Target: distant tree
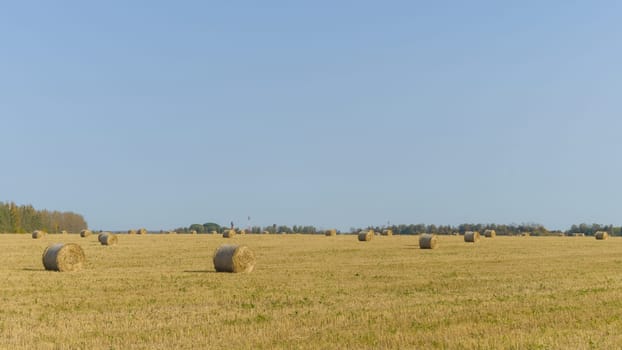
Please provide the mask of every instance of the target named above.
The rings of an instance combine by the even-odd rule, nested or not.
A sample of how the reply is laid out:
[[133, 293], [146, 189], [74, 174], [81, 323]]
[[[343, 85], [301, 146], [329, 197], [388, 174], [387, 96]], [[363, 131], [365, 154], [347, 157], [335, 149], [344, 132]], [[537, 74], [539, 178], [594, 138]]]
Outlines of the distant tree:
[[199, 224], [193, 224], [189, 226], [189, 231], [196, 231], [198, 233], [202, 233], [206, 232], [203, 230], [205, 229], [203, 225]]
[[216, 231], [218, 232], [221, 228], [221, 226], [215, 223], [209, 222], [203, 224], [204, 230], [204, 232], [209, 232]]

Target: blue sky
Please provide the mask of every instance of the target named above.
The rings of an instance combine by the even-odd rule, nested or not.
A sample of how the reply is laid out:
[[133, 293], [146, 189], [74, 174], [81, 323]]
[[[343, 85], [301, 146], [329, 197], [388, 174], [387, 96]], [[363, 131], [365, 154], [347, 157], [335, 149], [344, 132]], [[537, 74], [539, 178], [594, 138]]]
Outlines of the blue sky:
[[622, 142], [622, 46], [622, 4], [615, 1], [397, 1], [393, 2], [363, 1], [263, 2], [169, 1], [24, 1], [0, 4], [0, 141], [4, 150], [0, 178], [0, 200], [83, 214], [93, 229], [119, 230], [142, 226], [157, 230], [208, 222], [246, 224], [249, 215], [252, 225], [292, 224], [342, 229], [390, 223], [458, 224], [463, 222], [540, 223], [551, 229], [565, 229], [575, 222], [621, 224], [619, 207]]

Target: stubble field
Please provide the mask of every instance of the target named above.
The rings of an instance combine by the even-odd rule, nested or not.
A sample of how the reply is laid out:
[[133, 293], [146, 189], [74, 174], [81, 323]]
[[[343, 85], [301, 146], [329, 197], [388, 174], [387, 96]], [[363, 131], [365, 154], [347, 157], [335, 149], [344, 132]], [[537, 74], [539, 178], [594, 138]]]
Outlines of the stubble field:
[[[100, 246], [96, 235], [81, 239], [78, 235], [51, 235], [35, 240], [28, 235], [0, 234], [0, 349], [391, 349], [605, 349], [622, 348], [622, 238], [598, 241], [591, 237], [496, 237], [468, 245], [461, 237], [440, 236], [437, 250], [419, 250], [417, 236], [374, 237], [371, 242], [358, 242], [356, 236], [246, 235], [228, 239], [215, 235], [120, 235], [118, 246]], [[45, 271], [40, 258], [46, 246], [56, 242], [80, 243], [88, 259], [83, 271], [65, 273]], [[223, 243], [245, 244], [254, 251], [258, 262], [251, 274], [216, 273], [211, 260], [215, 249]]]

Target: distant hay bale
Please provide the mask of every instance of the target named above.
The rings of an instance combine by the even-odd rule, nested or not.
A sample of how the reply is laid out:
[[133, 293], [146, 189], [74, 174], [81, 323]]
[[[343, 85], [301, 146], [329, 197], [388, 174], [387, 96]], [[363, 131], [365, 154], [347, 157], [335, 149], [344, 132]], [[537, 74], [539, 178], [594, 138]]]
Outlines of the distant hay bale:
[[65, 230], [63, 230], [62, 229], [61, 234], [67, 234], [69, 233]]
[[46, 270], [50, 270], [62, 272], [75, 271], [82, 269], [86, 260], [85, 255], [82, 249], [79, 245], [72, 243], [57, 243], [49, 246], [45, 249], [42, 258], [43, 264]]
[[393, 235], [393, 231], [390, 229], [386, 229], [382, 231], [381, 235], [386, 236], [391, 236]]
[[175, 231], [168, 231], [167, 234], [177, 234], [177, 232]]
[[521, 232], [521, 233], [520, 235], [524, 237], [528, 237], [530, 236], [530, 232]]
[[245, 272], [251, 272], [254, 268], [256, 262], [254, 253], [246, 246], [230, 245], [221, 245], [215, 252], [213, 259], [214, 267], [217, 272], [230, 272], [234, 273]]
[[87, 229], [82, 229], [80, 233], [80, 237], [84, 238], [89, 236], [93, 233], [91, 231]]
[[325, 231], [325, 236], [336, 236], [337, 232], [336, 233], [336, 229], [330, 229]]
[[45, 237], [46, 233], [45, 231], [40, 230], [36, 230], [32, 232], [32, 238], [35, 239], [39, 239]]
[[211, 234], [215, 235], [219, 233], [215, 230], [211, 230], [213, 231], [210, 231], [210, 235]]
[[496, 231], [494, 230], [488, 229], [484, 231], [484, 236], [487, 238], [495, 238], [496, 236]]
[[236, 231], [233, 229], [228, 229], [230, 230], [225, 230], [223, 233], [223, 238], [232, 238], [236, 235]]
[[113, 245], [117, 244], [118, 240], [118, 236], [110, 232], [103, 232], [98, 235], [98, 241], [103, 245]]
[[127, 231], [127, 234], [132, 235], [136, 234], [136, 230], [132, 229], [131, 229]]
[[420, 249], [435, 249], [437, 246], [437, 240], [436, 235], [432, 234], [422, 234], [419, 239], [419, 243]]
[[464, 240], [465, 242], [474, 243], [480, 240], [480, 236], [479, 232], [475, 231], [466, 231], [464, 235]]
[[246, 233], [247, 232], [243, 229], [240, 229], [239, 232], [240, 235], [245, 235]]
[[192, 230], [191, 229], [190, 234], [196, 235], [197, 233], [197, 231], [196, 230]]
[[373, 238], [374, 234], [374, 231], [372, 230], [363, 230], [358, 233], [358, 241], [369, 241]]
[[145, 228], [141, 228], [137, 230], [136, 233], [136, 234], [141, 235], [145, 235], [147, 234], [147, 230]]
[[597, 231], [595, 234], [595, 238], [598, 240], [604, 240], [608, 239], [609, 235], [607, 232], [603, 231]]
[[261, 233], [263, 234], [270, 234], [270, 232], [266, 230]]

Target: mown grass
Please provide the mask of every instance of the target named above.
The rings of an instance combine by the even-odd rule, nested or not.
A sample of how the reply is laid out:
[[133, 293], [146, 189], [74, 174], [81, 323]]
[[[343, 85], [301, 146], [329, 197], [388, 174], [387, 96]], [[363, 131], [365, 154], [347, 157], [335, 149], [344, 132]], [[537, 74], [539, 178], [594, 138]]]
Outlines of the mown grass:
[[[34, 241], [29, 235], [0, 235], [0, 304], [0, 349], [223, 349], [325, 349], [329, 348], [374, 349], [384, 348], [495, 349], [622, 349], [622, 238], [600, 241], [587, 237], [499, 237], [472, 244], [464, 243], [461, 237], [440, 236], [438, 250], [419, 250], [416, 236], [375, 237], [371, 242], [359, 242], [356, 236], [246, 235], [227, 240], [215, 235], [120, 235], [118, 246], [100, 246], [96, 235], [81, 239], [78, 235], [51, 235]], [[40, 258], [45, 247], [53, 242], [78, 242], [88, 256], [85, 270], [67, 273], [44, 271]], [[256, 253], [257, 265], [251, 274], [215, 273], [211, 259], [215, 248], [224, 243], [236, 242], [247, 245]]]

